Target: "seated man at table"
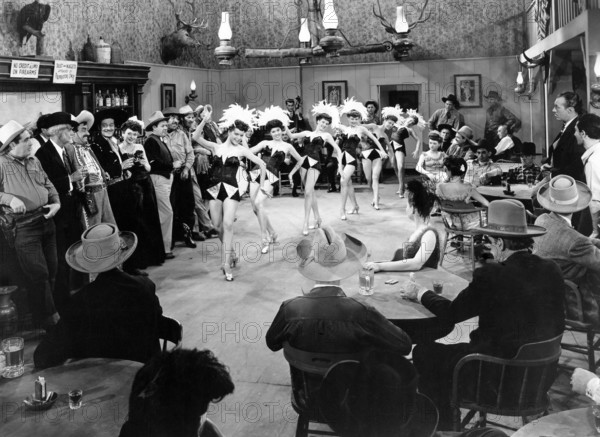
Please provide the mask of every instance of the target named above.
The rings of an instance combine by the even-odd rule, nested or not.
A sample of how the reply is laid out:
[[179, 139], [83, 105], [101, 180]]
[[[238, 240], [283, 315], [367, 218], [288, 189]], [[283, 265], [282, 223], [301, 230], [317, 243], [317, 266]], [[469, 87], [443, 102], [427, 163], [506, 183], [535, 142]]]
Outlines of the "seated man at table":
[[542, 207], [551, 212], [540, 215], [534, 223], [547, 229], [547, 234], [536, 238], [533, 253], [543, 258], [552, 259], [561, 268], [564, 278], [574, 282], [578, 286], [582, 301], [583, 315], [575, 296], [567, 296], [567, 318], [590, 323], [600, 329], [600, 240], [584, 236], [572, 227], [571, 221], [573, 214], [588, 207], [592, 197], [591, 191], [584, 183], [577, 181], [568, 175], [560, 175], [553, 178], [541, 187], [537, 194], [538, 201]]
[[562, 333], [564, 329], [564, 291], [562, 274], [558, 266], [552, 261], [544, 259], [530, 253], [533, 237], [542, 235], [547, 231], [540, 226], [527, 226], [525, 208], [521, 203], [513, 199], [492, 201], [488, 210], [488, 225], [477, 229], [487, 236], [489, 250], [497, 263], [487, 263], [474, 271], [472, 283], [451, 301], [415, 283], [405, 283], [405, 297], [418, 300], [442, 322], [458, 323], [479, 316], [479, 327], [470, 334], [470, 343], [444, 344], [430, 342], [417, 345], [413, 352], [414, 363], [420, 375], [419, 386], [421, 392], [433, 399], [440, 413], [440, 429], [450, 429], [452, 421], [452, 409], [450, 405], [450, 397], [454, 367], [461, 358], [470, 353], [481, 353], [503, 358], [512, 358], [523, 344], [550, 339]]
[[500, 178], [502, 174], [502, 169], [490, 159], [494, 149], [489, 144], [488, 140], [482, 139], [478, 143], [473, 149], [476, 154], [476, 158], [467, 160], [467, 170], [464, 177], [464, 182], [469, 183], [476, 187], [483, 185], [493, 184], [496, 180], [498, 185], [500, 185]]
[[204, 417], [210, 402], [219, 402], [234, 391], [234, 385], [228, 370], [209, 350], [193, 350], [180, 349], [162, 353], [151, 360], [138, 371], [133, 382], [129, 403], [129, 414], [127, 422], [123, 426], [118, 437], [218, 437], [222, 435], [213, 423]]
[[115, 224], [101, 223], [89, 228], [83, 233], [80, 241], [69, 248], [66, 255], [67, 263], [75, 270], [85, 273], [98, 273], [96, 279], [73, 294], [58, 324], [41, 341], [34, 353], [34, 363], [37, 368], [45, 368], [61, 364], [68, 358], [98, 357], [127, 359], [144, 363], [160, 351], [158, 329], [162, 309], [155, 293], [155, 285], [148, 277], [130, 275], [117, 268], [131, 256], [137, 245], [137, 236], [131, 232], [119, 232]]
[[522, 146], [521, 161], [522, 165], [518, 168], [515, 183], [522, 184], [526, 184], [529, 180], [534, 184], [542, 178], [540, 167], [535, 164], [534, 157], [536, 154], [536, 147], [534, 143], [530, 142], [524, 142]]
[[370, 348], [379, 349], [393, 354], [406, 355], [410, 352], [412, 344], [408, 335], [394, 325], [375, 309], [347, 296], [340, 286], [340, 281], [355, 274], [367, 259], [367, 249], [362, 242], [346, 234], [338, 234], [329, 225], [316, 230], [313, 240], [305, 239], [298, 244], [297, 251], [300, 259], [299, 272], [304, 276], [316, 282], [315, 286], [305, 295], [285, 301], [281, 306], [266, 335], [267, 346], [274, 351], [282, 349], [285, 343], [299, 350], [310, 352], [337, 353], [357, 353]]

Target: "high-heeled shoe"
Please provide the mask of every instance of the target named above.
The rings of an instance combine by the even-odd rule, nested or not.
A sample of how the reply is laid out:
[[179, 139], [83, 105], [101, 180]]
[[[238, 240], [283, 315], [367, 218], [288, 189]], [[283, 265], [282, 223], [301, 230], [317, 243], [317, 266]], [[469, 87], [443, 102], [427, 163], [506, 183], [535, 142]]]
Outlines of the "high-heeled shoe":
[[269, 238], [269, 242], [272, 244], [276, 243], [277, 241], [278, 236], [277, 233], [271, 233]]
[[305, 226], [305, 228], [303, 228], [302, 234], [303, 236], [307, 236], [308, 234], [308, 230]]
[[309, 229], [316, 229], [321, 227], [322, 219], [320, 218], [316, 220], [316, 221], [313, 225], [309, 226]]
[[342, 210], [341, 213], [341, 220], [346, 221], [347, 219], [346, 214], [344, 210]]
[[232, 272], [228, 271], [227, 272], [226, 265], [223, 265], [221, 268], [223, 273], [225, 277], [225, 280], [230, 282], [234, 280]]
[[229, 262], [229, 266], [232, 268], [236, 267], [237, 261], [238, 263], [238, 258], [234, 250], [231, 254]]
[[359, 206], [357, 205], [355, 205], [353, 209], [349, 211], [347, 211], [347, 214], [358, 214], [359, 212]]
[[378, 205], [373, 201], [372, 203], [371, 201], [371, 205], [375, 210], [379, 210], [380, 209], [379, 206], [380, 205]]

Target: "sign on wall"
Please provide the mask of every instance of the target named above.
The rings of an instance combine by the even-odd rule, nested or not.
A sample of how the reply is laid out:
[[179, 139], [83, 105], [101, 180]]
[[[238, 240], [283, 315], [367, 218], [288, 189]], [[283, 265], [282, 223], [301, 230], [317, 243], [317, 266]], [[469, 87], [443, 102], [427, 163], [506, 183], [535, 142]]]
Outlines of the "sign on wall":
[[36, 79], [38, 78], [40, 62], [30, 61], [12, 60], [11, 67], [10, 78], [21, 78]]
[[53, 83], [68, 84], [76, 84], [77, 68], [78, 65], [76, 61], [64, 61], [56, 60], [55, 63], [53, 79]]

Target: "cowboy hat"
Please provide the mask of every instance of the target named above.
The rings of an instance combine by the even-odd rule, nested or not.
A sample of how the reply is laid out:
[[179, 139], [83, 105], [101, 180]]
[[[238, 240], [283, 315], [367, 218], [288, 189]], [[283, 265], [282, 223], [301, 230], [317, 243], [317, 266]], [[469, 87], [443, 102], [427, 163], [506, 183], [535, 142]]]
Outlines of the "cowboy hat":
[[78, 123], [73, 120], [71, 114], [61, 111], [52, 113], [47, 119], [46, 123], [49, 129], [54, 126], [64, 125], [68, 125], [75, 128], [78, 127]]
[[468, 148], [474, 152], [480, 149], [484, 149], [487, 150], [490, 155], [494, 154], [495, 152], [495, 148], [494, 148], [489, 140], [485, 138], [481, 138], [475, 143], [474, 141], [473, 144]]
[[392, 360], [384, 358], [381, 353], [372, 353], [360, 362], [352, 360], [341, 361], [333, 365], [327, 372], [321, 384], [319, 392], [319, 408], [323, 417], [339, 435], [350, 436], [386, 435], [397, 436], [429, 437], [435, 432], [438, 422], [438, 411], [430, 399], [417, 392], [418, 375], [413, 365], [405, 357], [398, 357]]
[[49, 113], [45, 114], [43, 114], [39, 116], [38, 120], [36, 122], [36, 127], [39, 129], [46, 129], [49, 127], [48, 122], [48, 118], [52, 115]]
[[540, 205], [545, 209], [555, 212], [565, 214], [573, 213], [585, 209], [591, 201], [592, 195], [591, 191], [587, 185], [567, 175], [558, 175], [542, 186], [537, 193], [537, 199]]
[[326, 225], [317, 229], [312, 240], [304, 239], [297, 245], [297, 252], [300, 259], [299, 271], [303, 276], [316, 281], [338, 281], [357, 273], [367, 259], [367, 250], [365, 245], [360, 241], [344, 233], [337, 234], [331, 226]]
[[71, 120], [78, 124], [77, 125], [81, 124], [85, 124], [88, 129], [88, 130], [93, 126], [94, 122], [94, 117], [90, 112], [86, 110], [82, 110], [77, 117], [71, 115]]
[[66, 252], [65, 257], [68, 264], [75, 270], [86, 273], [99, 273], [108, 271], [124, 263], [133, 253], [137, 245], [137, 237], [133, 232], [119, 231], [116, 225], [108, 223], [101, 223], [88, 228], [82, 235], [80, 241], [72, 245]]
[[373, 104], [371, 105], [375, 106], [375, 111], [376, 113], [379, 109], [379, 105], [376, 101], [372, 100], [368, 100], [365, 102], [365, 106], [366, 108], [369, 104]]
[[194, 114], [194, 110], [189, 104], [179, 108], [178, 113], [181, 115], [185, 115]]
[[173, 115], [178, 116], [180, 115], [179, 109], [175, 107], [167, 107], [162, 110], [163, 115], [168, 117]]
[[481, 226], [473, 229], [487, 235], [502, 237], [533, 237], [542, 235], [546, 233], [546, 229], [539, 226], [527, 225], [526, 214], [524, 205], [520, 202], [514, 199], [503, 199], [490, 202], [488, 209], [488, 224], [485, 226]]
[[522, 145], [521, 151], [521, 155], [528, 156], [538, 155], [538, 153], [536, 153], [536, 147], [534, 143], [532, 142], [523, 142]]
[[0, 129], [0, 152], [4, 150], [11, 142], [23, 132], [28, 128], [24, 126], [13, 120], [10, 120], [4, 125]]
[[458, 130], [454, 129], [455, 135], [459, 134], [464, 137], [466, 138], [466, 142], [471, 145], [473, 145], [474, 146], [478, 144], [473, 140], [473, 131], [470, 127], [465, 125], [465, 126], [460, 127]]
[[459, 109], [460, 107], [460, 103], [457, 98], [454, 94], [449, 94], [448, 96], [444, 97], [442, 97], [442, 101], [445, 103], [447, 101], [451, 101], [454, 105], [456, 109]]
[[117, 108], [109, 108], [98, 111], [94, 115], [95, 121], [92, 130], [99, 130], [101, 122], [106, 119], [113, 119], [115, 126], [120, 126], [129, 118], [129, 114], [125, 111], [121, 109]]
[[500, 95], [497, 91], [491, 90], [487, 95], [483, 95], [485, 99], [489, 99], [493, 98], [499, 100], [499, 101], [503, 101], [502, 97]]
[[154, 125], [163, 121], [168, 121], [169, 117], [165, 117], [165, 115], [160, 111], [155, 111], [149, 118], [145, 128], [146, 131], [149, 131], [153, 129]]

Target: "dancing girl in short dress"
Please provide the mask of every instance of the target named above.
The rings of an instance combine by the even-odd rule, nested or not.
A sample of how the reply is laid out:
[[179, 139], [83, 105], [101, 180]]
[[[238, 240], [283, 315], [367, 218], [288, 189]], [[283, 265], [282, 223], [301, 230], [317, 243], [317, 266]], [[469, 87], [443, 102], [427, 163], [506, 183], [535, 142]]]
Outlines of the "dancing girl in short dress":
[[[257, 121], [258, 127], [264, 127], [266, 132], [271, 135], [272, 140], [263, 140], [249, 150], [255, 154], [262, 154], [262, 158], [266, 163], [266, 176], [272, 187], [279, 182], [279, 175], [280, 169], [286, 161], [286, 157], [291, 156], [298, 162], [290, 174], [295, 173], [300, 167], [303, 159], [290, 143], [283, 141], [283, 134], [291, 121], [286, 112], [281, 107], [272, 106], [260, 112]], [[265, 210], [265, 200], [268, 196], [260, 189], [260, 168], [250, 171], [250, 196], [254, 211], [258, 219], [261, 230], [262, 244], [261, 253], [268, 253], [269, 245], [276, 242], [277, 236]]]
[[[228, 131], [227, 140], [223, 143], [217, 143], [205, 140], [202, 136], [198, 138], [200, 145], [212, 152], [213, 158], [207, 193], [211, 218], [215, 227], [218, 231], [222, 246], [224, 262], [221, 267], [227, 281], [233, 281], [233, 275], [231, 269], [237, 263], [237, 257], [233, 248], [233, 227], [236, 212], [241, 196], [238, 186], [238, 180], [243, 173], [239, 171], [241, 159], [245, 158], [259, 166], [261, 174], [261, 180], [265, 181], [266, 164], [243, 145], [243, 138], [254, 122], [254, 112], [235, 104], [225, 110], [219, 124], [220, 128]], [[210, 120], [211, 112], [205, 111], [203, 120]]]
[[[341, 220], [347, 220], [345, 207], [349, 196], [354, 205], [353, 209], [347, 212], [349, 214], [358, 214], [359, 208], [355, 195], [351, 178], [357, 166], [357, 150], [360, 146], [361, 137], [365, 136], [373, 142], [370, 149], [364, 151], [363, 158], [363, 165], [368, 182], [372, 180], [372, 167], [377, 166], [381, 172], [381, 160], [387, 158], [387, 154], [376, 137], [363, 126], [359, 122], [367, 117], [367, 111], [364, 105], [360, 102], [355, 101], [353, 97], [345, 100], [340, 110], [341, 115], [346, 115], [348, 120], [348, 126], [342, 125], [342, 129], [343, 133], [340, 139], [340, 147], [342, 154], [340, 162], [341, 186], [342, 201], [341, 206]], [[378, 179], [377, 182], [369, 183], [373, 187], [374, 195], [372, 205], [378, 209]]]
[[[329, 126], [336, 127], [339, 123], [339, 114], [336, 107], [322, 100], [313, 106], [312, 111], [316, 121], [316, 126], [315, 131], [304, 131], [294, 134], [287, 130], [286, 133], [292, 139], [303, 139], [303, 146], [305, 154], [301, 163], [300, 169], [305, 188], [305, 207], [304, 224], [302, 234], [308, 236], [308, 230], [317, 228], [321, 226], [322, 219], [319, 213], [317, 200], [314, 188], [319, 176], [321, 169], [320, 154], [326, 142], [334, 148], [334, 153], [341, 157], [341, 151], [330, 133], [326, 131]], [[309, 226], [309, 221], [311, 209], [313, 213], [315, 221], [314, 225]], [[290, 181], [295, 172], [296, 168], [290, 172]]]
[[411, 137], [416, 141], [415, 149], [412, 155], [416, 160], [422, 149], [422, 134], [426, 123], [422, 116], [414, 110], [410, 109], [399, 117], [396, 127], [396, 131], [391, 135], [391, 144], [394, 151], [394, 155], [396, 163], [394, 167], [399, 181], [399, 188], [397, 192], [400, 198], [404, 198], [405, 188], [404, 180], [405, 166], [405, 159], [407, 154], [405, 140]]

